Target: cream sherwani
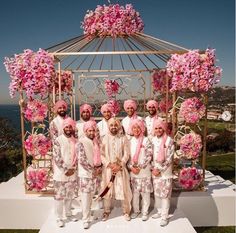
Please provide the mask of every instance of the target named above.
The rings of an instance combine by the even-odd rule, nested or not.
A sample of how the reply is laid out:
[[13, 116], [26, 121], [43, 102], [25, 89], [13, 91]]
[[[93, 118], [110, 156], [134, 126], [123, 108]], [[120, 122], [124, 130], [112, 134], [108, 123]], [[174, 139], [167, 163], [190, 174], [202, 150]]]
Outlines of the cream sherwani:
[[107, 121], [103, 118], [100, 122], [97, 123], [98, 131], [99, 129], [99, 134], [101, 139], [107, 134], [109, 133], [109, 129]]
[[103, 137], [102, 142], [101, 159], [103, 164], [102, 181], [102, 189], [103, 191], [109, 182], [112, 175], [112, 172], [110, 168], [108, 168], [109, 163], [115, 162], [119, 160], [123, 169], [117, 173], [115, 178], [114, 183], [108, 192], [104, 197], [104, 208], [105, 212], [110, 212], [111, 203], [111, 199], [114, 198], [117, 200], [122, 200], [123, 212], [129, 214], [131, 209], [131, 205], [132, 193], [130, 187], [130, 181], [129, 174], [126, 167], [127, 161], [129, 160], [130, 154], [129, 142], [125, 136], [120, 136], [118, 135], [114, 136], [109, 133]]
[[[132, 203], [133, 209], [133, 211], [136, 213], [140, 212], [139, 207], [139, 199], [141, 193], [142, 199], [142, 213], [143, 215], [147, 215], [150, 204], [150, 194], [153, 190], [151, 179], [151, 168], [152, 152], [153, 154], [151, 141], [146, 137], [144, 137], [138, 159], [138, 163], [136, 164], [140, 169], [140, 170], [139, 174], [135, 174], [131, 172], [130, 172], [133, 195]], [[133, 164], [132, 160], [135, 154], [137, 146], [138, 146], [138, 139], [134, 137], [132, 137], [130, 141], [131, 152], [131, 156], [128, 167], [131, 168]]]
[[76, 152], [78, 159], [78, 167], [79, 185], [79, 189], [81, 193], [82, 210], [83, 216], [83, 221], [88, 223], [91, 215], [91, 211], [92, 199], [94, 194], [97, 187], [97, 178], [93, 176], [94, 167], [93, 162], [93, 141], [87, 137], [82, 137], [79, 141], [76, 146]]
[[81, 137], [85, 136], [85, 134], [83, 130], [83, 128], [85, 121], [83, 121], [82, 119], [76, 122], [76, 126], [78, 137], [78, 139], [83, 138]]
[[161, 138], [156, 137], [152, 138], [152, 142], [154, 147], [153, 158], [153, 167], [157, 169], [161, 172], [160, 176], [152, 176], [153, 180], [154, 192], [155, 198], [155, 202], [157, 209], [161, 214], [163, 219], [167, 219], [170, 206], [170, 200], [172, 189], [172, 163], [174, 152], [174, 148], [173, 141], [168, 135], [165, 145], [166, 151], [166, 155], [165, 159], [163, 163], [157, 162], [157, 156], [160, 146], [162, 140], [162, 136]]

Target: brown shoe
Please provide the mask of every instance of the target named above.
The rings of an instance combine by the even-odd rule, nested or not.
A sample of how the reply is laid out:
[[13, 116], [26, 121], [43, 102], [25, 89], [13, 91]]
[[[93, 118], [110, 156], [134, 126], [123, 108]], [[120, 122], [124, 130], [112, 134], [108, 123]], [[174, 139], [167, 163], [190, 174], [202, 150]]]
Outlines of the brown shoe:
[[106, 212], [104, 212], [102, 217], [102, 221], [106, 221], [108, 218], [110, 213]]

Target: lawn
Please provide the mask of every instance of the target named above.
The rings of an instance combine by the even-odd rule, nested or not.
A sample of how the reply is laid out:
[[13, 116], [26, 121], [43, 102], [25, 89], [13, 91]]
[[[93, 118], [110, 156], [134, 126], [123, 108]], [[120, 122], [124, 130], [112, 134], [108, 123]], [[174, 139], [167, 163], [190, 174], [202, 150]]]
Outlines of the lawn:
[[235, 182], [235, 153], [233, 152], [225, 154], [217, 154], [209, 156], [209, 155], [207, 156], [206, 163], [206, 169], [212, 172], [213, 174], [218, 175], [227, 180], [231, 180], [234, 184]]

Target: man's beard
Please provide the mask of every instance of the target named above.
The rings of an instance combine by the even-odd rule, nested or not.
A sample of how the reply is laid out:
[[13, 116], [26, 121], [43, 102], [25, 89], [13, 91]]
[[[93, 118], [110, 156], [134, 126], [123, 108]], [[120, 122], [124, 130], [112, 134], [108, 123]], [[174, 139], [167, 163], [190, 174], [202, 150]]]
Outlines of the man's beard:
[[58, 115], [62, 117], [65, 117], [66, 116], [66, 112], [65, 111], [62, 111], [58, 112]]

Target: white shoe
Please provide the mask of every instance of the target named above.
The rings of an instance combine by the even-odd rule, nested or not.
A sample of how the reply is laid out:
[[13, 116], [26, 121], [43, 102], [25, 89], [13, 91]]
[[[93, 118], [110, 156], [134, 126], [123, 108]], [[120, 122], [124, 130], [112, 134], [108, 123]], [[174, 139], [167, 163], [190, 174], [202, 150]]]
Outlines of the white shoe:
[[83, 224], [83, 228], [86, 229], [90, 228], [89, 227], [89, 223], [88, 222], [84, 222]]
[[142, 221], [147, 221], [148, 219], [148, 215], [147, 214], [143, 214], [142, 217]]
[[124, 217], [126, 221], [130, 221], [131, 219], [129, 214], [124, 214]]
[[161, 216], [161, 215], [158, 211], [157, 213], [152, 215], [152, 218], [155, 219], [162, 217]]
[[57, 222], [57, 226], [60, 227], [64, 227], [64, 221], [60, 219], [59, 219], [55, 222]]
[[78, 217], [74, 215], [70, 215], [72, 216], [67, 216], [67, 218], [69, 221], [73, 221], [74, 222], [78, 221]]
[[130, 219], [134, 219], [137, 218], [140, 213], [141, 212], [133, 212], [130, 217], [132, 218]]
[[168, 219], [161, 219], [160, 226], [163, 227], [167, 225], [168, 225], [169, 222]]

